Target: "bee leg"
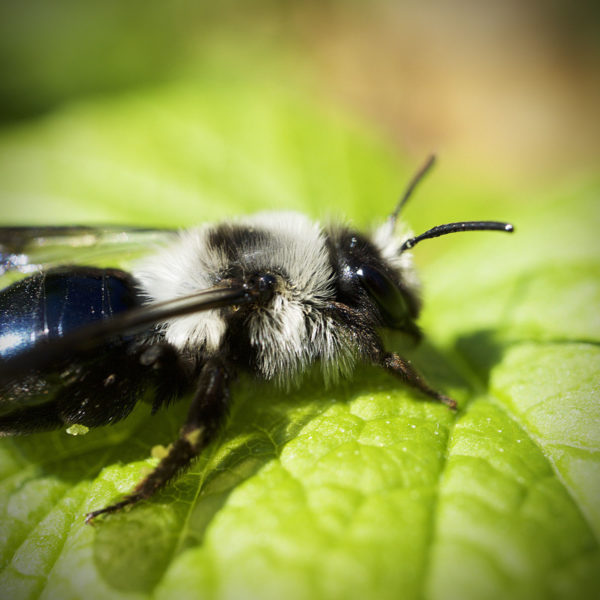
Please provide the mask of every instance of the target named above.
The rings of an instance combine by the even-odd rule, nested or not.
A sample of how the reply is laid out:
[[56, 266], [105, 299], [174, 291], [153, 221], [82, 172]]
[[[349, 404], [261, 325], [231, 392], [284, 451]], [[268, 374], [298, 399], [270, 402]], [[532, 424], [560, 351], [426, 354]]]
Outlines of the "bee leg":
[[385, 353], [378, 364], [408, 385], [417, 389], [432, 398], [446, 405], [452, 409], [456, 409], [457, 404], [455, 400], [433, 389], [414, 368], [409, 361], [394, 353]]
[[187, 418], [180, 431], [178, 439], [172, 444], [167, 454], [150, 474], [137, 485], [135, 489], [122, 500], [107, 507], [87, 513], [85, 521], [89, 523], [99, 515], [115, 512], [127, 506], [151, 497], [177, 474], [186, 468], [213, 439], [227, 415], [229, 404], [229, 384], [232, 374], [220, 359], [210, 359], [203, 365], [198, 381], [196, 393], [191, 403]]
[[161, 408], [169, 405], [189, 391], [190, 384], [194, 380], [191, 366], [183, 362], [178, 352], [172, 345], [166, 342], [158, 342], [149, 346], [143, 347], [135, 352], [140, 364], [148, 370], [148, 379], [152, 382], [153, 394], [152, 412], [153, 416]]

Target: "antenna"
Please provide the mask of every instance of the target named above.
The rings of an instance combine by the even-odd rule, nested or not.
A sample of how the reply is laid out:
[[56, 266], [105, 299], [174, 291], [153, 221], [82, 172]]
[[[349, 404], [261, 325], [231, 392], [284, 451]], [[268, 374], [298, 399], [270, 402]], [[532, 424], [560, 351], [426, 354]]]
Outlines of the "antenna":
[[495, 231], [502, 231], [510, 233], [514, 231], [513, 225], [508, 223], [492, 221], [466, 221], [435, 226], [431, 229], [415, 237], [407, 239], [402, 245], [399, 251], [399, 254], [414, 247], [418, 243], [423, 240], [437, 237], [452, 233], [466, 231], [482, 231], [486, 230]]
[[436, 158], [434, 154], [431, 154], [423, 165], [415, 174], [409, 183], [404, 193], [401, 197], [395, 209], [389, 218], [390, 222], [395, 223], [400, 213], [416, 187], [422, 180], [433, 166], [435, 162]]

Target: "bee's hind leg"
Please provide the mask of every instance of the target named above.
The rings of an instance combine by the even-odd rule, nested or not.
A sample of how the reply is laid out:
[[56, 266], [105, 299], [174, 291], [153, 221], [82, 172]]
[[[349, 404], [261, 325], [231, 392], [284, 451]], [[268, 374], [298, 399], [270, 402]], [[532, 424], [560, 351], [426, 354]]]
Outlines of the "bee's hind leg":
[[176, 475], [187, 467], [212, 440], [227, 416], [229, 404], [229, 383], [233, 374], [220, 359], [210, 359], [202, 367], [198, 381], [195, 395], [191, 403], [186, 420], [180, 431], [178, 439], [171, 445], [166, 456], [161, 460], [154, 470], [137, 485], [135, 489], [120, 501], [106, 507], [91, 512], [86, 515], [85, 523], [91, 523], [97, 516], [118, 511], [141, 500], [150, 498]]
[[[0, 381], [0, 397], [6, 405], [15, 407], [0, 414], [0, 437], [50, 430], [77, 425], [93, 428], [115, 423], [127, 417], [148, 388], [154, 388], [155, 403], [153, 411], [163, 404], [167, 404], [173, 397], [181, 394], [189, 378], [175, 350], [166, 343], [131, 346], [124, 341], [113, 343], [109, 350], [81, 358], [77, 356], [63, 358], [52, 367], [14, 380]], [[16, 398], [11, 405], [6, 399]]]

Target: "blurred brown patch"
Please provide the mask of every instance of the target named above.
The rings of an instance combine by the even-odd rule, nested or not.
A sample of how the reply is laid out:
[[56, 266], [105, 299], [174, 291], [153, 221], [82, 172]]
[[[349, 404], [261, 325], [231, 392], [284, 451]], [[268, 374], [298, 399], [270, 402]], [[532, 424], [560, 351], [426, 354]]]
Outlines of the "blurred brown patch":
[[467, 0], [445, 0], [425, 4], [416, 2], [330, 3], [328, 7], [304, 5], [297, 13], [297, 23], [304, 36], [303, 47], [318, 70], [323, 87], [338, 100], [358, 108], [378, 124], [401, 147], [420, 157], [435, 149], [456, 162], [468, 163], [488, 171], [503, 172], [529, 180], [554, 172], [584, 172], [596, 166], [600, 151], [600, 76], [600, 40], [599, 9], [590, 2], [475, 2]]

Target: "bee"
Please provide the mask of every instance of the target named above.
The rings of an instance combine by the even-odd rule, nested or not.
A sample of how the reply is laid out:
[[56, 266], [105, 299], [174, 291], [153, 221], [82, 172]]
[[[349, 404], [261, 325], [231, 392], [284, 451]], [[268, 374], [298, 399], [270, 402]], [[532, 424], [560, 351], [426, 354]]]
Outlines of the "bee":
[[[308, 367], [318, 362], [326, 380], [350, 375], [357, 363], [370, 363], [384, 369], [421, 393], [454, 409], [457, 402], [431, 387], [406, 359], [385, 349], [379, 330], [394, 329], [418, 340], [422, 335], [416, 322], [421, 308], [418, 282], [410, 250], [423, 240], [456, 232], [479, 230], [514, 231], [509, 223], [486, 221], [450, 223], [436, 226], [416, 237], [399, 226], [399, 214], [415, 187], [435, 161], [432, 156], [411, 180], [393, 213], [372, 233], [362, 233], [345, 225], [324, 226], [294, 212], [265, 213], [178, 232], [133, 228], [121, 230], [78, 227], [0, 227], [0, 270], [29, 274], [0, 291], [0, 437], [75, 426], [91, 428], [114, 423], [126, 417], [142, 396], [150, 396], [153, 414], [182, 396], [190, 397], [189, 411], [177, 437], [158, 464], [126, 497], [86, 515], [86, 522], [151, 497], [194, 460], [213, 439], [228, 417], [231, 383], [241, 371], [286, 387], [299, 379]], [[138, 263], [131, 273], [118, 269], [87, 266], [47, 266], [33, 261], [36, 246], [59, 244], [77, 246], [124, 237], [136, 243], [165, 238], [166, 245]]]

